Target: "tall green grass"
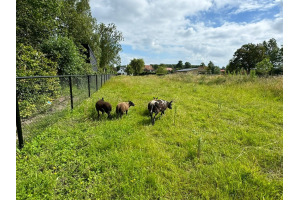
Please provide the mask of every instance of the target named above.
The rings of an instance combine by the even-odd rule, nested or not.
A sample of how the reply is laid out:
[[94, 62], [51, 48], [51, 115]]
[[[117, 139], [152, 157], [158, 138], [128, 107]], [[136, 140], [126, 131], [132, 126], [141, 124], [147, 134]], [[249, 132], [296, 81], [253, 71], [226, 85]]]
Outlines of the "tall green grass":
[[[283, 116], [282, 93], [282, 78], [252, 78], [245, 76], [206, 76], [184, 75], [169, 75], [165, 76], [145, 76], [141, 77], [121, 76], [112, 78], [98, 91], [71, 112], [67, 112], [58, 121], [34, 136], [21, 151], [17, 150], [17, 199], [161, 199], [282, 199], [283, 154], [282, 135]], [[173, 109], [168, 111], [152, 127], [146, 104], [154, 97], [174, 102]], [[95, 106], [96, 101], [102, 97], [113, 105], [113, 119], [108, 121], [106, 113], [98, 121]], [[118, 120], [114, 114], [117, 102], [132, 100], [136, 105], [130, 108], [128, 115]]]

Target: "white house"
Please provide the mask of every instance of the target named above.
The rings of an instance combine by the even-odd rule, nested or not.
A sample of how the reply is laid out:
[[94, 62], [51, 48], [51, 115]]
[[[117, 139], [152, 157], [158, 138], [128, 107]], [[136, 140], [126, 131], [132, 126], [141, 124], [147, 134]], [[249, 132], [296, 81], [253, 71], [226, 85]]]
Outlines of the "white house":
[[127, 75], [127, 72], [125, 71], [126, 69], [126, 67], [120, 67], [120, 70], [118, 71], [117, 72], [118, 75]]

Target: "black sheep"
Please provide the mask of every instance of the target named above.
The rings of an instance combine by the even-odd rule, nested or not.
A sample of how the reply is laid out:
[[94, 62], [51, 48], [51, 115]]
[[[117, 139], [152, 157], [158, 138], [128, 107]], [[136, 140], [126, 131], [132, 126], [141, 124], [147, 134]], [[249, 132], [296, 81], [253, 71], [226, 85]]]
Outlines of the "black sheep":
[[[151, 119], [153, 126], [155, 122], [155, 118], [158, 113], [161, 112], [161, 116], [162, 116], [167, 108], [172, 109], [172, 103], [173, 101], [168, 102], [168, 101], [163, 100], [159, 100], [155, 99], [151, 101], [148, 104], [148, 108], [151, 118]], [[153, 113], [155, 113], [154, 117], [153, 118]]]
[[99, 100], [96, 104], [96, 108], [98, 115], [98, 119], [100, 116], [99, 111], [101, 111], [103, 116], [104, 112], [108, 114], [108, 118], [111, 118], [111, 116], [110, 112], [112, 111], [112, 107], [110, 103], [104, 101], [104, 100], [103, 96], [102, 99]]

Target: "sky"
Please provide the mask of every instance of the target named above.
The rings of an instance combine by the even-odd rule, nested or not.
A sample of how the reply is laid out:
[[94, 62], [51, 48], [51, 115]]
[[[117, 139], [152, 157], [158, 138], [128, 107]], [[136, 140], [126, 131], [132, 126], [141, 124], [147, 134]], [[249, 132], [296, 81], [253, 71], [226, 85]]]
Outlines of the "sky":
[[121, 43], [123, 51], [120, 53], [121, 59], [121, 65], [127, 65], [134, 58], [143, 58], [146, 64], [177, 64], [180, 59], [184, 62], [189, 62], [194, 65], [200, 65], [203, 61], [206, 65], [210, 60], [216, 65], [221, 67], [226, 66], [236, 50], [245, 44], [251, 43], [256, 44], [275, 38], [279, 47], [283, 44], [283, 4], [282, 0], [90, 0], [92, 15], [96, 18], [98, 23], [112, 23], [116, 24], [118, 30], [122, 32], [124, 39]]

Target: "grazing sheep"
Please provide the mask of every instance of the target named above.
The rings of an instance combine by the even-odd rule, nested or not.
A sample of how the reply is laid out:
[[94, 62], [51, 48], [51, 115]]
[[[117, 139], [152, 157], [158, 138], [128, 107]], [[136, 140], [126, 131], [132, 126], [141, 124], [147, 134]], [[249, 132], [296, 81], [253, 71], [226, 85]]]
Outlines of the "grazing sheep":
[[[160, 117], [162, 116], [167, 108], [172, 109], [172, 102], [174, 101], [167, 102], [169, 101], [162, 100], [158, 100], [154, 98], [154, 100], [150, 101], [148, 104], [148, 108], [151, 118], [151, 119], [153, 126], [155, 122], [155, 118], [158, 113], [161, 112], [161, 116]], [[155, 113], [154, 117], [153, 118], [153, 113]]]
[[117, 116], [121, 117], [122, 119], [122, 115], [124, 114], [125, 111], [127, 116], [127, 113], [130, 106], [135, 106], [135, 104], [131, 101], [128, 102], [123, 102], [119, 103], [116, 107], [116, 112]]
[[104, 101], [104, 100], [103, 96], [102, 99], [97, 102], [96, 105], [96, 109], [98, 113], [98, 120], [100, 116], [99, 111], [103, 112], [102, 113], [103, 116], [104, 112], [108, 114], [108, 118], [111, 118], [111, 114], [110, 113], [112, 109], [112, 107], [110, 103]]

